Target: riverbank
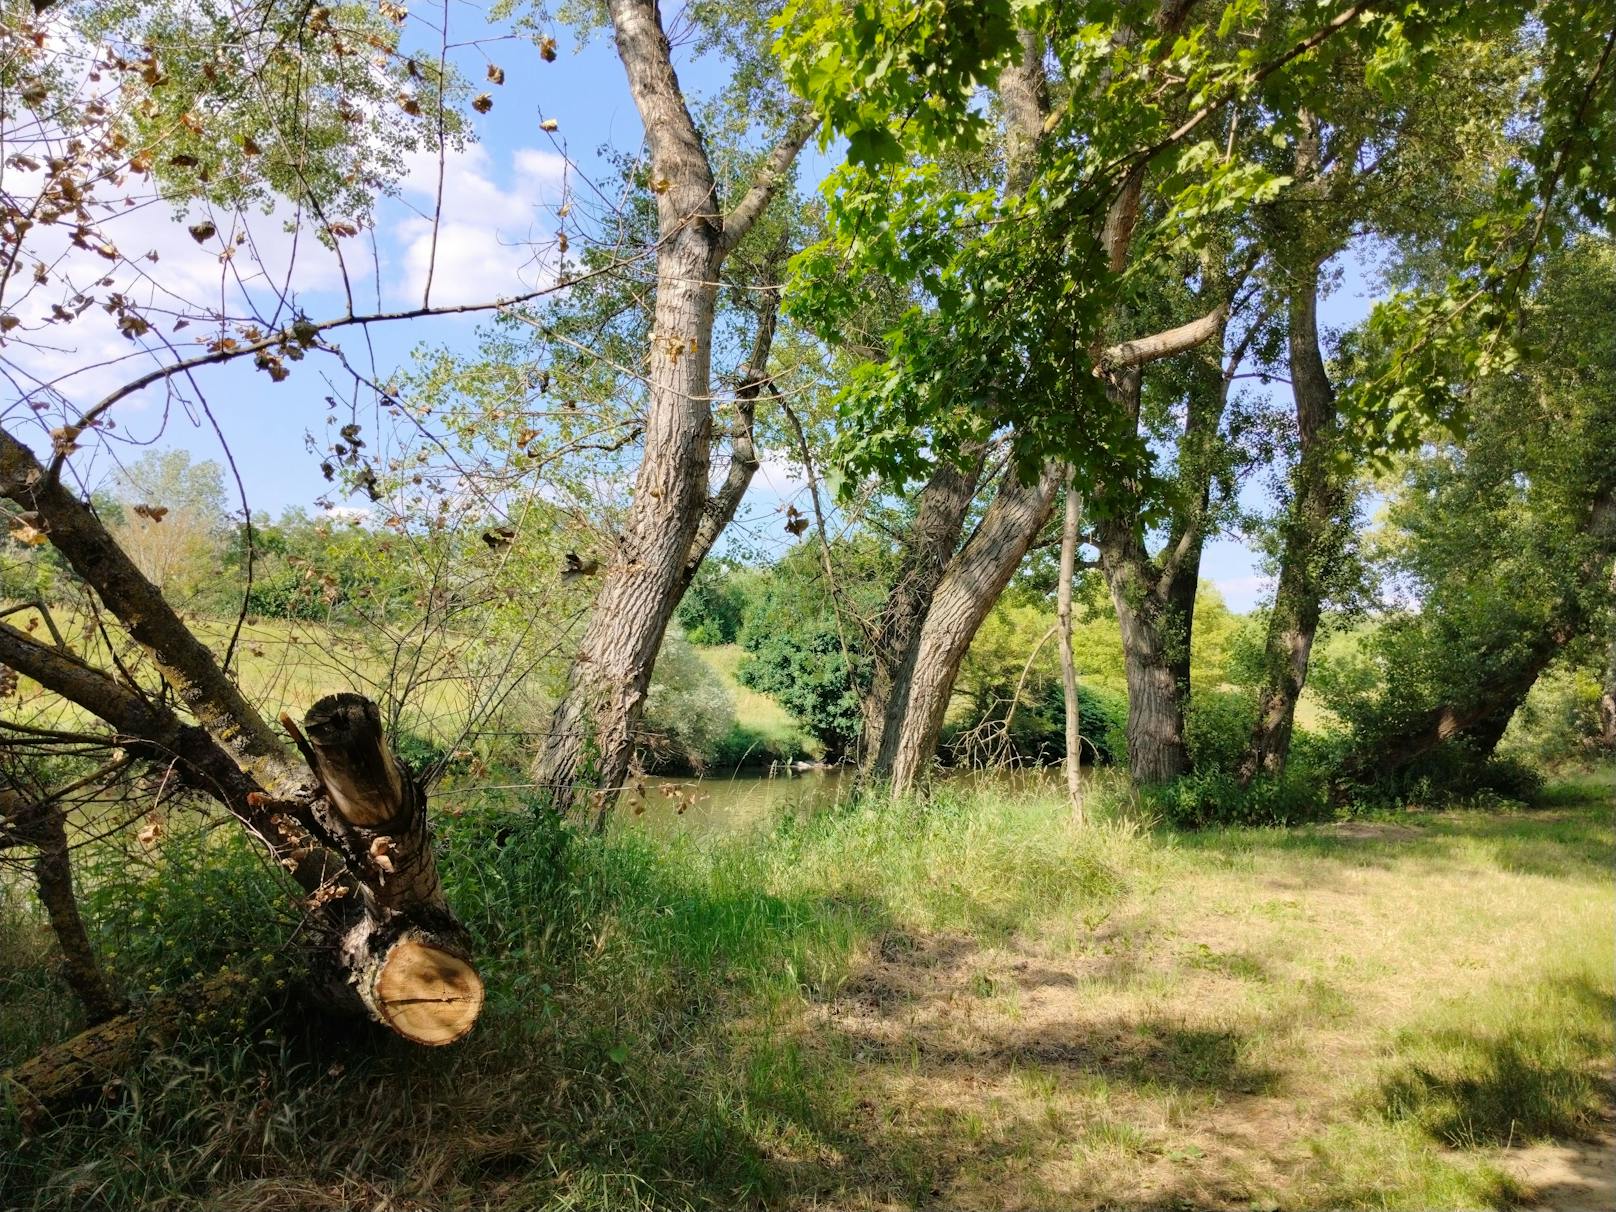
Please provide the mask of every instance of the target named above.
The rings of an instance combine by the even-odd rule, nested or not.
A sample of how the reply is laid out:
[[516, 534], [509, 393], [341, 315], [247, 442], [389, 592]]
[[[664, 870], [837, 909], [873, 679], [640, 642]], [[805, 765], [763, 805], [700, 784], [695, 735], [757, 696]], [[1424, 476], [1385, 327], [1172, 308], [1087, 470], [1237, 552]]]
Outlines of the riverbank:
[[[515, 833], [469, 813], [445, 826], [445, 868], [455, 903], [476, 933], [491, 1000], [468, 1044], [430, 1054], [367, 1033], [343, 1039], [296, 1016], [198, 1030], [183, 1050], [152, 1057], [95, 1133], [72, 1122], [19, 1142], [14, 1124], [0, 1130], [0, 1204], [49, 1208], [933, 1207], [1506, 1207], [1532, 1197], [1534, 1144], [1599, 1138], [1608, 1109], [1614, 890], [1609, 787], [1580, 784], [1537, 809], [1417, 814], [1286, 830], [1151, 831], [1122, 819], [1072, 831], [1058, 799], [1030, 794], [944, 795], [927, 808], [846, 806], [716, 842], [622, 830], [603, 840], [573, 838], [540, 825]], [[206, 905], [175, 900], [197, 872], [178, 851], [162, 861], [102, 943], [126, 979], [160, 987], [199, 965], [187, 915], [244, 923], [265, 904], [262, 866], [210, 852]], [[6, 1063], [62, 1025], [40, 983], [47, 956], [14, 899], [6, 903], [0, 1001]]]

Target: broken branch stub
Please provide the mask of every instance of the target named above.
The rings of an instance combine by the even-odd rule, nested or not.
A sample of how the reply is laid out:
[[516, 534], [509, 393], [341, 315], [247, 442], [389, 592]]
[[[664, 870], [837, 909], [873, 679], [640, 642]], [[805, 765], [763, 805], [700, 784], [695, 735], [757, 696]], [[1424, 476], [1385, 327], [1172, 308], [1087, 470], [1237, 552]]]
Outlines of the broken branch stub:
[[324, 795], [314, 803], [311, 822], [358, 878], [363, 910], [342, 930], [335, 951], [341, 981], [356, 994], [370, 1016], [407, 1039], [423, 1045], [447, 1044], [463, 1037], [473, 1026], [484, 1001], [483, 985], [470, 956], [469, 937], [448, 906], [442, 890], [431, 842], [424, 792], [387, 745], [376, 705], [364, 696], [346, 692], [321, 699], [306, 714], [303, 727], [312, 764]]

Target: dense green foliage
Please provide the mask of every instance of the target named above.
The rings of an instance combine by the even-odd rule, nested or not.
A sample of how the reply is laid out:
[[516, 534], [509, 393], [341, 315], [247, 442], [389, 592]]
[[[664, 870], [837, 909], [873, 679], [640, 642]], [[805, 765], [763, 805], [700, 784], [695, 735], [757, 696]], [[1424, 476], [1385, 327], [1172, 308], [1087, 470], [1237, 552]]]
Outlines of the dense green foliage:
[[794, 546], [756, 582], [745, 607], [739, 639], [748, 656], [737, 671], [742, 683], [775, 697], [823, 745], [829, 758], [840, 758], [857, 739], [862, 719], [861, 696], [869, 678], [866, 639], [852, 612], [870, 612], [883, 590], [885, 553], [872, 543], [842, 545], [836, 552], [838, 584], [833, 588], [826, 580], [816, 542]]

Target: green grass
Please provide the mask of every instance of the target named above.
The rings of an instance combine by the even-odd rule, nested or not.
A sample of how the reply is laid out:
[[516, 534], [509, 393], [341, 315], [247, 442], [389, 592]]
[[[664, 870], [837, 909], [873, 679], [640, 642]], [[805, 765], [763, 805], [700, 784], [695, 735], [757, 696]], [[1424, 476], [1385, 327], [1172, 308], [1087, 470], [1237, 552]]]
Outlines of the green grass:
[[737, 720], [764, 739], [766, 747], [778, 752], [804, 751], [817, 755], [823, 749], [816, 739], [809, 737], [797, 722], [777, 701], [742, 684], [737, 677], [738, 667], [747, 654], [738, 644], [697, 647], [695, 652], [722, 680], [734, 703]]
[[[1584, 786], [1539, 812], [1421, 814], [1341, 826], [1172, 833], [1114, 820], [1074, 832], [1054, 799], [944, 794], [929, 805], [855, 806], [717, 844], [654, 840], [630, 829], [596, 840], [472, 812], [443, 824], [445, 881], [474, 935], [491, 997], [468, 1043], [435, 1052], [295, 1013], [266, 1014], [146, 1060], [110, 1111], [19, 1135], [16, 1123], [0, 1124], [0, 1206], [27, 1208], [401, 1208], [1506, 1207], [1529, 1194], [1512, 1175], [1519, 1145], [1598, 1131], [1612, 1051], [1613, 835], [1608, 795]], [[98, 936], [126, 984], [165, 987], [198, 967], [259, 962], [272, 879], [222, 833], [174, 841], [133, 889], [95, 902]], [[0, 1065], [25, 1056], [72, 1019], [35, 919], [11, 899], [0, 906]]]
[[[330, 627], [319, 623], [276, 619], [257, 619], [243, 625], [233, 657], [232, 673], [244, 692], [271, 719], [286, 710], [299, 717], [318, 697], [340, 691], [356, 690], [377, 696], [393, 677], [385, 635], [379, 629]], [[410, 687], [407, 726], [441, 737], [456, 737], [465, 717], [473, 688], [440, 637], [423, 644], [417, 658], [414, 635], [399, 639], [404, 670], [414, 658], [419, 680]], [[7, 705], [13, 716], [41, 726], [84, 724], [92, 717], [58, 697], [42, 693], [31, 680], [23, 679], [20, 698]], [[51, 615], [70, 645], [93, 661], [105, 662], [105, 648], [88, 615], [57, 605]], [[236, 619], [186, 617], [194, 633], [217, 655], [222, 657], [235, 630]], [[47, 634], [37, 612], [29, 610], [7, 617], [11, 625]]]

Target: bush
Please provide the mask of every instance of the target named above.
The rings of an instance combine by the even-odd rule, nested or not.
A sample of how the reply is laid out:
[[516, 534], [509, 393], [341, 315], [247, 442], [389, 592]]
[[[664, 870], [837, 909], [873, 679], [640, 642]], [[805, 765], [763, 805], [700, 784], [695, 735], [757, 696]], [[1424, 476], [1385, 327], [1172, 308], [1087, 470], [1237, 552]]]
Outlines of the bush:
[[1408, 766], [1352, 789], [1353, 806], [1362, 809], [1387, 809], [1414, 806], [1436, 807], [1464, 801], [1530, 803], [1539, 798], [1545, 783], [1539, 770], [1513, 757], [1480, 758], [1467, 744], [1460, 742], [1439, 746]]
[[1198, 774], [1231, 773], [1237, 769], [1250, 745], [1255, 718], [1255, 706], [1251, 695], [1230, 691], [1194, 691], [1186, 713], [1186, 742], [1192, 767]]
[[737, 642], [747, 602], [747, 597], [732, 566], [724, 562], [708, 560], [701, 567], [677, 607], [676, 616], [689, 642], [699, 646], [713, 646]]
[[736, 725], [734, 704], [727, 686], [716, 672], [698, 656], [687, 640], [670, 633], [666, 638], [656, 664], [642, 724], [641, 740], [653, 767], [686, 767], [700, 771], [715, 759], [722, 741]]
[[788, 735], [768, 733], [738, 721], [717, 741], [708, 762], [714, 769], [731, 770], [744, 766], [751, 767], [798, 761], [808, 756], [805, 739], [794, 731]]
[[1500, 752], [1540, 767], [1552, 767], [1586, 760], [1599, 755], [1602, 738], [1600, 711], [1601, 684], [1595, 669], [1567, 664], [1541, 675], [1521, 706], [1500, 745]]
[[[1026, 687], [1025, 696], [1034, 698], [1031, 703], [1023, 702], [1011, 721], [1008, 739], [1012, 755], [1019, 761], [1056, 763], [1065, 761], [1065, 704], [1062, 683], [1044, 680]], [[1082, 759], [1086, 763], [1111, 764], [1125, 759], [1127, 703], [1125, 694], [1079, 683], [1079, 731], [1083, 744]], [[974, 710], [946, 724], [940, 745], [946, 751], [956, 749], [964, 734], [1005, 718], [1012, 686], [985, 716]]]
[[1327, 788], [1322, 778], [1306, 768], [1291, 768], [1278, 778], [1259, 778], [1243, 788], [1233, 772], [1217, 771], [1190, 774], [1163, 786], [1140, 789], [1145, 805], [1168, 823], [1183, 828], [1288, 825], [1323, 819], [1329, 815]]

